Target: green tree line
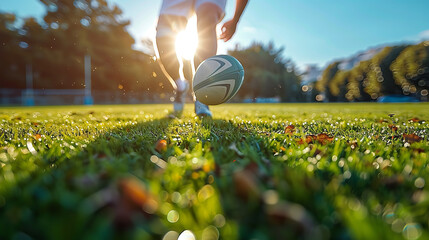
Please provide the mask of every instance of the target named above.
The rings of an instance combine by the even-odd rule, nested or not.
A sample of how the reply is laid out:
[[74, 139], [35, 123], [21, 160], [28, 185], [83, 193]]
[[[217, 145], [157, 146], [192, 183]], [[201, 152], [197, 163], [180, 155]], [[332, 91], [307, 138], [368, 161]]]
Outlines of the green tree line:
[[91, 66], [92, 88], [98, 90], [143, 91], [150, 89], [157, 89], [160, 85], [151, 79], [155, 76], [154, 72], [158, 70], [152, 56], [132, 49], [134, 40], [125, 28], [131, 23], [120, 18], [122, 11], [116, 6], [108, 4], [106, 0], [77, 0], [73, 1], [59, 0], [40, 0], [46, 9], [46, 13], [42, 20], [27, 18], [20, 23], [15, 15], [8, 13], [0, 13], [0, 30], [1, 40], [0, 55], [5, 56], [0, 59], [1, 88], [25, 88], [25, 66], [31, 64], [33, 70], [34, 88], [39, 89], [78, 89], [84, 87], [84, 56], [88, 54], [91, 58]]
[[[167, 100], [172, 91], [171, 86], [163, 74], [153, 53], [147, 53], [131, 48], [135, 41], [126, 29], [131, 22], [123, 18], [121, 9], [105, 0], [40, 0], [47, 11], [42, 20], [33, 17], [21, 19], [10, 13], [0, 13], [0, 79], [0, 88], [11, 89], [26, 89], [26, 66], [31, 64], [33, 76], [33, 88], [38, 89], [84, 89], [84, 57], [88, 54], [91, 58], [91, 66], [92, 90], [117, 91], [125, 94], [130, 93], [138, 93], [144, 95], [164, 95]], [[246, 71], [244, 84], [236, 98], [280, 97], [282, 101], [300, 101], [299, 85], [300, 80], [291, 60], [282, 58], [283, 49], [274, 47], [273, 43], [266, 44], [255, 43], [245, 48], [235, 48], [229, 52], [242, 62]], [[144, 44], [151, 45], [151, 41], [145, 40]]]
[[255, 42], [245, 48], [241, 48], [237, 46], [232, 50], [228, 51], [228, 54], [238, 59], [242, 64], [245, 71], [244, 83], [237, 94], [239, 98], [255, 99], [256, 98], [268, 98], [279, 97], [282, 102], [292, 102], [303, 101], [303, 96], [299, 86], [301, 81], [294, 63], [289, 59], [284, 58], [283, 55], [284, 48], [278, 48], [271, 42], [267, 44]]
[[377, 99], [382, 96], [410, 96], [422, 101], [428, 101], [429, 79], [429, 41], [424, 41], [418, 44], [410, 45], [387, 46], [368, 60], [360, 62], [351, 69], [347, 70], [339, 69], [340, 61], [333, 62], [324, 70], [320, 79], [316, 84], [317, 90], [324, 93], [327, 101], [372, 101]]

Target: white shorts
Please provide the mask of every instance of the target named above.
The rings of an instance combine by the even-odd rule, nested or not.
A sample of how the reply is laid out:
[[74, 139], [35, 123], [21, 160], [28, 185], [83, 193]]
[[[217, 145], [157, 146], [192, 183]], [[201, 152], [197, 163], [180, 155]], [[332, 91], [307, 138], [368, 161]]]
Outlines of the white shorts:
[[163, 0], [160, 12], [160, 15], [171, 15], [187, 17], [185, 18], [189, 19], [202, 4], [207, 3], [212, 3], [216, 5], [222, 10], [221, 19], [223, 18], [225, 10], [226, 2], [226, 0]]

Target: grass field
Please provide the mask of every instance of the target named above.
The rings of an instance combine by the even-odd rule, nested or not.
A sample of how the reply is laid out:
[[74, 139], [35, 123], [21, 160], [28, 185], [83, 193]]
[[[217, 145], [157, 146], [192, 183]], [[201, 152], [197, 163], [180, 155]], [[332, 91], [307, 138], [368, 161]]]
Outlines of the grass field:
[[89, 107], [77, 106], [25, 108], [0, 108], [0, 239], [190, 239], [228, 239], [429, 239], [429, 143], [429, 104], [310, 104], [240, 105], [228, 104], [212, 108], [215, 116], [213, 120], [200, 120], [193, 115], [190, 104], [182, 119], [171, 120], [164, 118], [171, 105], [93, 106]]

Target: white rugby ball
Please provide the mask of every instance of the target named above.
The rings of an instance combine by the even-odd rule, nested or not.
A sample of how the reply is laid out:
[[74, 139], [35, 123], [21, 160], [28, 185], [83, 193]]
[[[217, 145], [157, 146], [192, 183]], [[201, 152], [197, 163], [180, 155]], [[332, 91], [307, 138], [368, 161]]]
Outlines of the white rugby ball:
[[217, 55], [207, 59], [200, 64], [197, 69], [193, 79], [192, 87], [197, 100], [207, 105], [217, 105], [225, 102], [232, 98], [238, 91], [243, 83], [244, 75], [244, 70], [240, 62], [234, 57], [227, 55]]

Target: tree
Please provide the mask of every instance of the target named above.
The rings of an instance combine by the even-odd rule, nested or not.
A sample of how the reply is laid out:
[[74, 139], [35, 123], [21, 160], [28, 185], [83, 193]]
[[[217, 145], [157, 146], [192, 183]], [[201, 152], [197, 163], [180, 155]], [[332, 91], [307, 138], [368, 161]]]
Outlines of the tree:
[[[65, 75], [60, 73], [64, 67], [62, 64], [64, 58], [60, 51], [55, 46], [55, 37], [40, 24], [39, 24], [35, 18], [29, 17], [31, 18], [24, 19], [24, 23], [21, 27], [22, 33], [22, 41], [29, 45], [23, 50], [25, 54], [25, 62], [32, 65], [33, 77], [33, 88], [61, 88]], [[83, 84], [83, 79], [81, 79], [81, 80]]]
[[6, 13], [0, 13], [0, 80], [1, 78], [0, 85], [1, 88], [25, 88], [25, 59], [24, 48], [27, 47], [26, 43], [21, 42], [21, 35], [19, 34], [19, 30], [16, 26], [17, 22], [16, 23], [17, 18], [14, 14]]
[[428, 99], [427, 98], [429, 86], [429, 41], [425, 41], [419, 44], [410, 46], [405, 49], [397, 58], [392, 64], [391, 67], [395, 81], [397, 85], [401, 86], [403, 93], [407, 95], [416, 93], [419, 97]]
[[402, 45], [400, 46], [392, 46], [386, 47], [379, 53], [374, 56], [371, 61], [371, 69], [368, 75], [368, 84], [365, 89], [370, 96], [374, 99], [378, 98], [379, 96], [397, 94], [402, 94], [402, 88], [396, 84], [390, 67], [392, 63], [407, 46]]
[[350, 74], [349, 83], [347, 87], [348, 92], [347, 93], [351, 100], [360, 101], [369, 101], [371, 100], [371, 96], [365, 91], [365, 89], [368, 84], [368, 74], [371, 68], [371, 60], [365, 60], [367, 61], [362, 61], [352, 69], [350, 70]]
[[1, 88], [25, 88], [25, 81], [26, 65], [31, 64], [33, 69], [34, 88], [53, 89], [63, 88], [68, 89], [84, 89], [84, 57], [88, 54], [91, 58], [91, 66], [92, 90], [115, 91], [127, 97], [127, 93], [137, 93], [144, 98], [150, 98], [161, 95], [167, 97], [162, 93], [171, 88], [161, 72], [154, 56], [132, 49], [134, 40], [126, 29], [130, 22], [121, 17], [122, 12], [117, 6], [108, 4], [106, 0], [40, 0], [45, 7], [47, 12], [42, 21], [31, 18], [24, 19], [19, 25], [15, 15], [0, 13], [0, 55]]
[[[301, 82], [301, 80], [296, 71], [296, 68], [291, 64], [290, 66], [286, 68], [286, 72], [284, 70], [280, 80], [280, 97], [282, 102], [296, 102], [305, 101], [305, 99], [303, 93], [300, 88]], [[314, 95], [313, 98], [311, 99], [314, 99]]]
[[292, 94], [291, 89], [298, 90], [299, 82], [299, 78], [296, 74], [294, 65], [290, 60], [283, 57], [284, 48], [276, 48], [272, 42], [271, 42], [266, 45], [255, 42], [248, 47], [241, 50], [237, 45], [233, 50], [227, 52], [232, 56], [236, 57], [242, 64], [245, 70], [245, 76], [244, 83], [237, 95], [238, 97], [243, 98], [272, 97], [280, 97], [282, 101], [298, 101], [295, 90]]
[[353, 100], [352, 96], [348, 93], [347, 88], [351, 76], [351, 72], [349, 71], [343, 71], [339, 70], [335, 75], [329, 83], [329, 89], [332, 96], [336, 98], [336, 101], [341, 101], [341, 102], [349, 100], [349, 101]]
[[[85, 55], [91, 55], [92, 79], [93, 89], [129, 91], [144, 91], [145, 87], [143, 83], [153, 75], [151, 56], [132, 49], [133, 39], [126, 29], [130, 22], [121, 18], [122, 11], [115, 5], [108, 4], [106, 0], [41, 0], [48, 10], [44, 19], [50, 38], [50, 46], [49, 65], [57, 66], [56, 70], [48, 70], [52, 74], [57, 75], [56, 80], [60, 76], [60, 81], [63, 87], [68, 87], [82, 88], [84, 76], [83, 60]], [[46, 65], [43, 69], [49, 69]]]
[[336, 100], [336, 97], [334, 96], [329, 88], [330, 83], [333, 79], [339, 70], [339, 66], [340, 62], [336, 61], [332, 63], [324, 70], [320, 79], [316, 84], [316, 88], [319, 92], [324, 93], [327, 100], [331, 102]]

